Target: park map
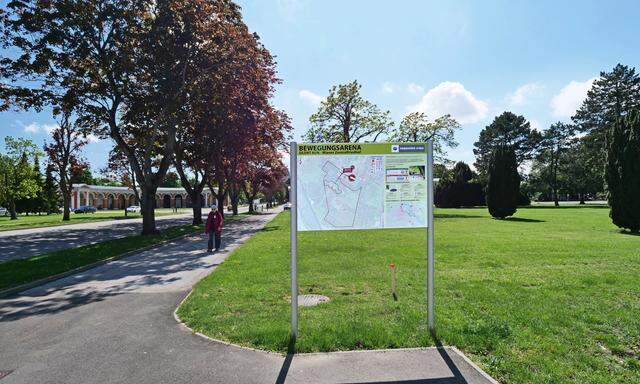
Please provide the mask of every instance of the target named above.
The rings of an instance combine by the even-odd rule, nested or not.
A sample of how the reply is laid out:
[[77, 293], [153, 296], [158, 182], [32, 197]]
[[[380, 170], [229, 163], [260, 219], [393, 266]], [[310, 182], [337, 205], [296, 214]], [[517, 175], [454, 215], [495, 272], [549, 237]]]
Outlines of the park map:
[[368, 144], [300, 144], [297, 163], [298, 171], [297, 189], [298, 195], [298, 230], [303, 231], [427, 227], [427, 220], [426, 145], [406, 145], [387, 143]]

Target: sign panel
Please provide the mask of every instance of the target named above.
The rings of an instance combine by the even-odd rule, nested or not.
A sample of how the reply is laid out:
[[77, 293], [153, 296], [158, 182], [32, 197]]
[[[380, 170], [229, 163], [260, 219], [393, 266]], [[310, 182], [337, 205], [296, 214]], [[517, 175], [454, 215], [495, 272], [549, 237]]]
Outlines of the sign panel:
[[427, 227], [429, 209], [426, 174], [428, 143], [355, 143], [333, 144], [321, 144], [298, 144], [297, 149], [297, 227], [298, 231], [398, 228]]

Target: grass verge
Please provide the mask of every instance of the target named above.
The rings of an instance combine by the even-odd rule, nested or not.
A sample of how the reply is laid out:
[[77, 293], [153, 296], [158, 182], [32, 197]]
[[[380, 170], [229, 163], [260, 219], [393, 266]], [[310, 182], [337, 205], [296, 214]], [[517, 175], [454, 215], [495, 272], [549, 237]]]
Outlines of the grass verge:
[[[581, 383], [640, 382], [640, 237], [621, 233], [609, 222], [608, 209], [601, 207], [538, 207], [519, 209], [516, 218], [502, 221], [491, 219], [484, 209], [436, 210], [436, 317], [438, 336], [443, 344], [457, 345], [499, 381], [507, 383]], [[299, 233], [299, 292], [328, 295], [332, 301], [315, 307], [301, 308], [298, 352], [428, 346], [435, 345], [426, 328], [425, 278], [426, 272], [424, 230], [375, 230], [371, 231], [309, 232]], [[289, 329], [289, 215], [284, 212], [234, 253], [213, 273], [197, 284], [192, 294], [178, 310], [178, 315], [190, 327], [211, 337], [253, 347], [284, 352], [287, 348]], [[391, 298], [389, 266], [392, 261], [398, 266], [398, 302]]]
[[[42, 254], [24, 259], [11, 260], [0, 263], [0, 290], [6, 289], [72, 270], [86, 265], [150, 246], [168, 240], [203, 230], [203, 225], [184, 225], [167, 228], [156, 235], [148, 236], [136, 235], [113, 239], [94, 244]], [[241, 214], [236, 216], [226, 215], [225, 224], [244, 218], [248, 214]]]

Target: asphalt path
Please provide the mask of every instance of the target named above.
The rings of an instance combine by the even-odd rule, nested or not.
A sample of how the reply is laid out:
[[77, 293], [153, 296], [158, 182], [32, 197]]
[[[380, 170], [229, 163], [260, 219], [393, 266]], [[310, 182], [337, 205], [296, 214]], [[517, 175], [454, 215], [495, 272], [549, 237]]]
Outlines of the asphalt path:
[[173, 313], [195, 283], [212, 271], [236, 248], [274, 217], [274, 213], [252, 216], [226, 226], [223, 235], [223, 249], [218, 253], [212, 254], [205, 252], [206, 242], [204, 235], [198, 234], [169, 243], [21, 293], [0, 301], [0, 384], [35, 383], [264, 383], [390, 382], [443, 384], [464, 383], [492, 383], [460, 355], [448, 348], [319, 354], [283, 355], [247, 349], [210, 340], [195, 334], [175, 319]]
[[[134, 235], [140, 233], [142, 229], [142, 218], [120, 220], [111, 220], [38, 228], [33, 228], [0, 232], [0, 262], [15, 259], [26, 258], [45, 253], [97, 243], [111, 239]], [[156, 217], [156, 227], [161, 230], [169, 227], [188, 224], [192, 222], [193, 213]], [[203, 217], [208, 213], [209, 209], [203, 209]], [[246, 211], [246, 207], [241, 207], [241, 212]]]

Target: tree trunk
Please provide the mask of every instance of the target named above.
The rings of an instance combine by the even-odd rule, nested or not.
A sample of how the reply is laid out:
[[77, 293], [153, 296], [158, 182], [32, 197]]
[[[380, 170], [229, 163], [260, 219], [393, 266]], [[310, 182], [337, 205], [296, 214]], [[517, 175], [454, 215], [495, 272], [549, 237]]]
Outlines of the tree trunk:
[[70, 221], [70, 195], [66, 194], [63, 191], [63, 216], [62, 220], [65, 221]]
[[16, 208], [15, 203], [15, 201], [12, 197], [10, 200], [10, 219], [13, 220], [17, 220]]
[[193, 215], [193, 219], [192, 224], [195, 225], [200, 225], [203, 223], [202, 218], [202, 210], [201, 195], [198, 191], [194, 190], [193, 189], [193, 193], [190, 198], [191, 198], [192, 203]]
[[579, 193], [579, 197], [580, 201], [579, 204], [581, 205], [585, 205], [585, 194], [583, 193]]
[[216, 197], [217, 202], [217, 206], [219, 211], [223, 217], [224, 219], [224, 211], [225, 207], [224, 206], [224, 202], [225, 194], [223, 193], [218, 193]]
[[151, 235], [159, 233], [156, 227], [155, 220], [155, 188], [151, 188], [146, 186], [142, 190], [142, 201], [141, 210], [143, 221], [142, 235]]
[[554, 201], [554, 205], [557, 207], [559, 207], [559, 201], [557, 189], [554, 188], [553, 191]]

